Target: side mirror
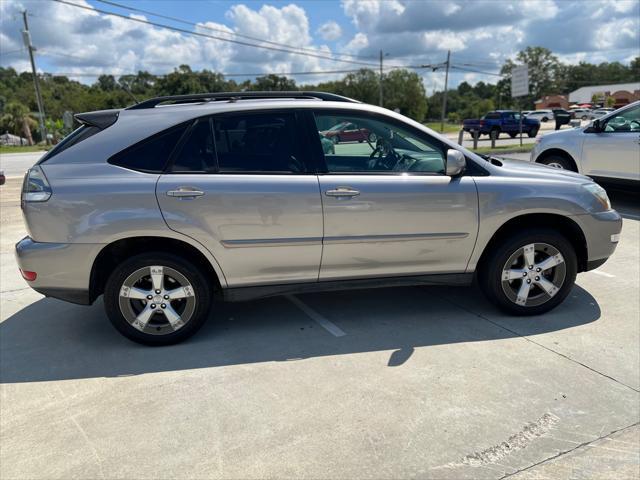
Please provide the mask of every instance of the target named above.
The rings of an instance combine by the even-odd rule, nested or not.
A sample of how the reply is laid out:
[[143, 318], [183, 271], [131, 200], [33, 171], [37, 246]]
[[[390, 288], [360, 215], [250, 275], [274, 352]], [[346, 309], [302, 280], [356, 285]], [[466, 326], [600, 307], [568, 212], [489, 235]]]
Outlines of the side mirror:
[[463, 153], [457, 150], [453, 149], [447, 149], [446, 168], [446, 175], [452, 177], [460, 175], [464, 170], [466, 166], [466, 161], [465, 157]]
[[591, 124], [585, 131], [585, 133], [598, 133], [603, 131], [603, 127], [601, 122], [599, 119], [595, 119]]

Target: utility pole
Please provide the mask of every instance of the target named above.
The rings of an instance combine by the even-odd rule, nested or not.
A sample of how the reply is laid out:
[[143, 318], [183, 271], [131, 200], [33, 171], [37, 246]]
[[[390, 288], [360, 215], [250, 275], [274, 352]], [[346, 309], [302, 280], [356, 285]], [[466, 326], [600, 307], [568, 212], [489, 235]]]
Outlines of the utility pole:
[[380, 50], [379, 55], [380, 76], [379, 83], [379, 106], [382, 107], [383, 105], [383, 52], [384, 51]]
[[37, 74], [33, 52], [36, 50], [31, 43], [31, 39], [28, 24], [27, 12], [25, 9], [23, 12], [24, 29], [22, 33], [23, 35], [23, 40], [28, 50], [31, 64], [37, 103], [39, 114], [39, 119], [40, 133], [46, 144], [49, 143], [45, 126], [45, 116], [43, 103]]
[[449, 71], [450, 65], [450, 50], [448, 50], [446, 64], [445, 62], [446, 68], [445, 81], [442, 107], [441, 124], [441, 133], [444, 132], [444, 124], [446, 116], [447, 100], [448, 78]]

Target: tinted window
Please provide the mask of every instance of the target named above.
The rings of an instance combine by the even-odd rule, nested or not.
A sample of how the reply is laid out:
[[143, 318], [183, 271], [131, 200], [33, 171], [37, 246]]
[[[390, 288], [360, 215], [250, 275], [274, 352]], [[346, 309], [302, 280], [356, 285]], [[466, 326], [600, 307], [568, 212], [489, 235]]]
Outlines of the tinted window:
[[99, 127], [82, 125], [67, 136], [62, 140], [39, 161], [38, 164], [42, 163], [47, 160], [69, 148], [92, 136], [100, 131]]
[[496, 112], [492, 112], [487, 114], [486, 114], [484, 118], [487, 119], [500, 119], [500, 114]]
[[[429, 137], [427, 133], [418, 132], [403, 127], [395, 122], [386, 120], [382, 117], [347, 113], [343, 115], [329, 112], [318, 112], [314, 115], [327, 170], [332, 173], [399, 173], [406, 172], [440, 174], [444, 173], [445, 159], [443, 145], [436, 139]], [[342, 124], [350, 125], [349, 129], [333, 128]]]
[[215, 152], [213, 134], [209, 119], [201, 119], [192, 127], [188, 135], [179, 152], [174, 158], [172, 172], [210, 172], [215, 171]]
[[188, 126], [186, 125], [181, 125], [151, 137], [117, 154], [110, 159], [109, 163], [131, 169], [146, 172], [158, 173], [163, 171], [169, 157]]
[[214, 131], [219, 171], [232, 173], [237, 172], [284, 172], [301, 173], [305, 172], [305, 166], [299, 159], [297, 143], [298, 139], [295, 126], [295, 113], [269, 113], [252, 113], [244, 115], [232, 115], [219, 117], [214, 119]]

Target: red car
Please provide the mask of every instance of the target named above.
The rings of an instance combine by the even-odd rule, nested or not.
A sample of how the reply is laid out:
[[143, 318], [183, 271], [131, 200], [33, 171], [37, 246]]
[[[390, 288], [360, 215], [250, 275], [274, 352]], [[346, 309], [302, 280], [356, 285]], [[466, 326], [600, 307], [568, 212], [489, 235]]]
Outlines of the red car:
[[376, 134], [364, 128], [359, 128], [351, 122], [342, 122], [332, 127], [328, 130], [321, 132], [324, 136], [335, 143], [348, 142], [354, 142], [356, 141], [361, 142], [368, 141], [371, 143], [375, 143], [377, 139]]

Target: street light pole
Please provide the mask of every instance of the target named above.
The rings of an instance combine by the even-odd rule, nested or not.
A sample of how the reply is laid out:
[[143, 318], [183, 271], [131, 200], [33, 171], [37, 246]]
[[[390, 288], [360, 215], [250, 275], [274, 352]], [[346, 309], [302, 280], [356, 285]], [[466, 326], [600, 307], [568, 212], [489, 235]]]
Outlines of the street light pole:
[[448, 78], [449, 71], [450, 65], [450, 50], [448, 50], [447, 59], [445, 64], [446, 66], [445, 82], [444, 89], [442, 109], [441, 122], [441, 133], [444, 132], [444, 125], [446, 116], [447, 100]]
[[35, 63], [33, 52], [35, 49], [31, 43], [31, 39], [30, 35], [26, 10], [23, 10], [23, 17], [24, 26], [23, 35], [23, 40], [28, 50], [33, 75], [36, 98], [39, 114], [39, 121], [40, 133], [46, 144], [49, 143], [45, 126], [45, 116], [44, 109]]

